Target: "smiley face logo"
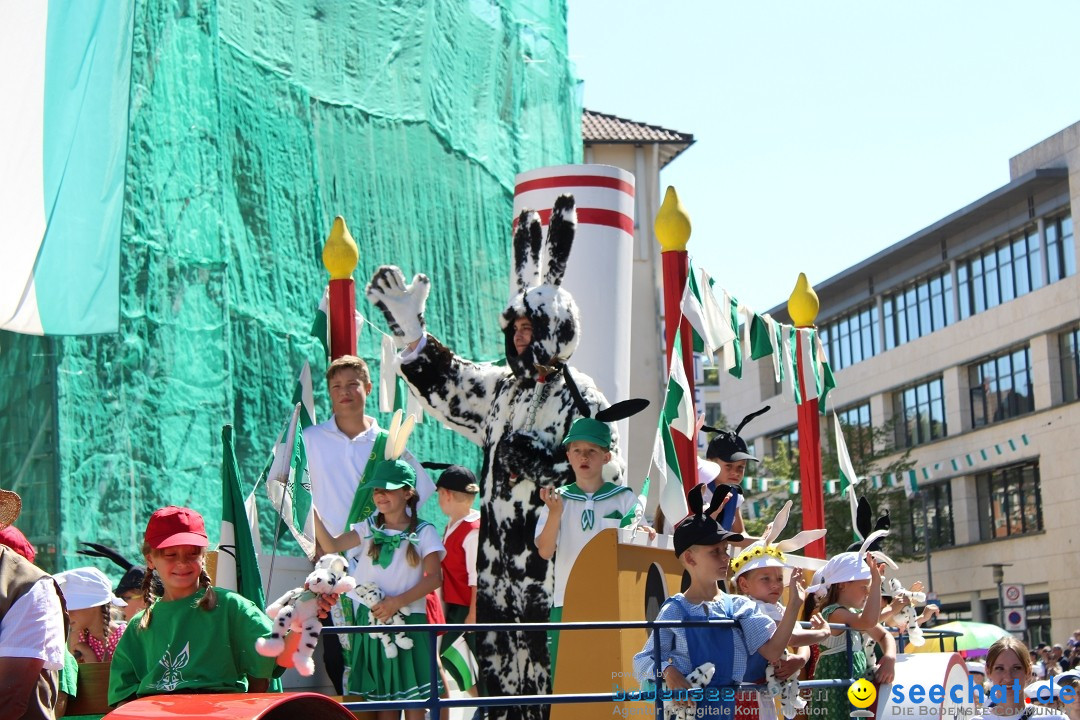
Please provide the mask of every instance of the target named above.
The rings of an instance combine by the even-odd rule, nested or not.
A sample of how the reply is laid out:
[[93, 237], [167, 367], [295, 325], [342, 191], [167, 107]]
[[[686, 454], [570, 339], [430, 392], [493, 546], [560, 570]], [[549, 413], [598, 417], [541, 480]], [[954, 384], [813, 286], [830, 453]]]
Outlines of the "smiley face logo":
[[865, 679], [860, 679], [849, 687], [847, 694], [851, 705], [861, 709], [865, 709], [871, 706], [874, 702], [876, 698], [876, 690], [871, 682]]

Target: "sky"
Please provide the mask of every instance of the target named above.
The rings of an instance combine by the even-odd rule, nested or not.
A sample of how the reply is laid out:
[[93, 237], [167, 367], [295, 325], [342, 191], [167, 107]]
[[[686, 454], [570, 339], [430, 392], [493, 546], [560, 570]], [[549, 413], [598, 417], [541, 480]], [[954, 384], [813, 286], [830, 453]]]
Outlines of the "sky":
[[585, 108], [693, 134], [696, 142], [660, 173], [662, 186], [674, 185], [691, 218], [693, 230], [688, 249], [693, 259], [742, 302], [760, 313], [786, 301], [801, 271], [817, 284], [1010, 182], [1009, 158], [1080, 120], [1080, 57], [1071, 38], [1080, 24], [1080, 3], [1074, 0], [850, 2], [826, 0], [731, 2], [724, 0], [568, 0], [569, 55], [582, 82]]

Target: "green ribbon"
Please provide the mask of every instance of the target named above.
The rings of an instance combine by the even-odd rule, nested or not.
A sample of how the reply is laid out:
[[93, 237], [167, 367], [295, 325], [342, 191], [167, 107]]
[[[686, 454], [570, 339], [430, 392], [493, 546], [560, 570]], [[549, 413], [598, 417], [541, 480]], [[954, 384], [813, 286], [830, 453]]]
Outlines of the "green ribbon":
[[385, 569], [390, 566], [395, 552], [402, 542], [408, 542], [419, 545], [419, 536], [415, 533], [398, 533], [392, 534], [373, 526], [370, 538], [379, 549], [378, 565]]

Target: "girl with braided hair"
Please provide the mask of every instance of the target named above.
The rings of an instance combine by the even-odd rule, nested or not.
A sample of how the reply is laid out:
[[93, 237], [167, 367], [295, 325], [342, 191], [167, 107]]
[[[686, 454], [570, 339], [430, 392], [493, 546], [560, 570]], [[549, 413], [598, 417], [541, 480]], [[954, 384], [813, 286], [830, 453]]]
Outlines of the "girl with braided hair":
[[[109, 702], [113, 706], [142, 696], [176, 692], [265, 692], [270, 680], [285, 670], [272, 659], [255, 652], [255, 640], [271, 634], [272, 622], [259, 607], [236, 592], [213, 587], [205, 568], [206, 549], [209, 544], [202, 515], [188, 508], [169, 506], [154, 512], [147, 526], [142, 549], [148, 565], [141, 588], [147, 608], [134, 616], [115, 649], [110, 673]], [[160, 580], [164, 594], [159, 597], [153, 592], [155, 574]]]
[[109, 579], [95, 567], [84, 567], [58, 573], [54, 577], [64, 594], [70, 620], [69, 649], [78, 662], [108, 662], [113, 655], [116, 646], [126, 627], [126, 622], [117, 622], [113, 620], [111, 609], [123, 607], [127, 604], [113, 593]]

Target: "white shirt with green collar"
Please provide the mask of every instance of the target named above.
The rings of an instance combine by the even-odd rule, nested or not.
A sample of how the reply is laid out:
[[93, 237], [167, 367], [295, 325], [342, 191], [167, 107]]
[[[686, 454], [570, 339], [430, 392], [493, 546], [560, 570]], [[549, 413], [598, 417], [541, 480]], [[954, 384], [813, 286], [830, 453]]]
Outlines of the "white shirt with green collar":
[[[637, 497], [629, 487], [606, 482], [592, 494], [583, 492], [575, 482], [557, 489], [562, 498], [563, 508], [556, 542], [553, 607], [562, 607], [568, 578], [573, 565], [584, 546], [601, 530], [629, 525], [641, 511]], [[540, 511], [534, 539], [543, 531], [548, 519], [548, 509], [545, 505]]]

